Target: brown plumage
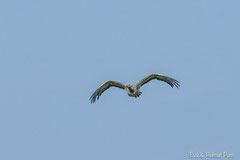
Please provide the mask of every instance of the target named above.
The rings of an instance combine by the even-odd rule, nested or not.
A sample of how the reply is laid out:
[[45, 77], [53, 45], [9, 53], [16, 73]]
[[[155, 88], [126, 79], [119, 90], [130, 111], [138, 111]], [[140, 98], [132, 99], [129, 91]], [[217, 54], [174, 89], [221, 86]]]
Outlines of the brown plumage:
[[103, 92], [109, 88], [114, 86], [115, 87], [122, 88], [120, 89], [125, 89], [130, 97], [138, 97], [143, 93], [138, 90], [143, 86], [143, 85], [154, 79], [155, 79], [163, 81], [167, 83], [173, 88], [174, 86], [178, 88], [179, 86], [180, 88], [180, 82], [172, 78], [159, 74], [150, 74], [150, 75], [141, 80], [137, 85], [124, 85], [121, 83], [114, 81], [111, 80], [107, 81], [100, 86], [92, 95], [90, 98], [91, 103], [93, 103], [97, 100], [95, 99], [99, 99], [99, 98]]

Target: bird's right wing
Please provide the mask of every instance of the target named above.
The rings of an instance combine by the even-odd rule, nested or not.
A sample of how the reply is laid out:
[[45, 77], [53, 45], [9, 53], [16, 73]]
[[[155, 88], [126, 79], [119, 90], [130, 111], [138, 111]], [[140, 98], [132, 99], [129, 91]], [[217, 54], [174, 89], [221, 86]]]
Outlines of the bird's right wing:
[[180, 88], [180, 82], [172, 78], [159, 74], [150, 74], [150, 75], [141, 80], [137, 85], [137, 87], [138, 89], [145, 84], [154, 79], [160, 80], [165, 82], [167, 83], [172, 87], [174, 86], [178, 88], [179, 86]]
[[123, 89], [125, 89], [125, 86], [121, 83], [114, 81], [109, 80], [109, 81], [106, 82], [99, 87], [92, 95], [89, 100], [91, 100], [91, 103], [93, 103], [97, 100], [95, 99], [99, 99], [99, 98], [104, 91], [113, 86], [116, 87]]

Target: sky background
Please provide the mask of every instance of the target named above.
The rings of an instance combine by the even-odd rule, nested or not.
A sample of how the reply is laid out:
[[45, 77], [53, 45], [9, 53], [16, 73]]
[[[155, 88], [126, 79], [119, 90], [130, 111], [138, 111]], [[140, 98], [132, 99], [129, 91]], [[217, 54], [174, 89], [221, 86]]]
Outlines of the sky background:
[[[43, 0], [39, 1], [21, 0], [0, 1], [0, 160], [7, 160], [121, 160], [174, 160], [194, 159], [189, 156], [190, 152], [197, 153], [211, 152], [216, 153], [228, 152], [234, 155], [233, 159], [239, 159], [240, 137], [239, 117], [240, 110], [239, 93], [240, 69], [240, 30], [239, 11], [240, 1], [210, 0], [170, 0], [166, 1], [148, 0], [123, 0], [119, 1], [103, 0], [99, 1], [95, 0]], [[125, 91], [116, 88], [112, 88], [103, 93], [99, 100], [94, 104], [89, 104], [89, 97], [101, 84], [108, 80], [114, 80], [127, 84], [134, 84], [150, 73], [160, 73], [179, 80], [182, 84], [179, 89], [173, 88], [162, 82], [153, 80], [141, 88], [143, 94], [138, 98], [129, 97]]]

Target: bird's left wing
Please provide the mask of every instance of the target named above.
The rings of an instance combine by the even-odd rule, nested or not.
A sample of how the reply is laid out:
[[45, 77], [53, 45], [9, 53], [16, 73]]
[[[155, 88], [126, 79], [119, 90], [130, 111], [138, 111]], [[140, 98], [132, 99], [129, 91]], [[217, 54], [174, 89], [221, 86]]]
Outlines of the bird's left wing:
[[99, 99], [99, 98], [104, 91], [113, 86], [116, 87], [123, 89], [125, 89], [125, 86], [121, 83], [114, 81], [109, 80], [109, 81], [106, 82], [99, 87], [92, 95], [89, 100], [91, 100], [91, 103], [93, 103], [97, 100], [95, 99]]
[[137, 87], [138, 89], [145, 84], [154, 79], [160, 80], [165, 82], [167, 83], [172, 87], [174, 86], [178, 88], [179, 86], [180, 88], [180, 84], [179, 84], [180, 82], [174, 79], [163, 75], [157, 74], [150, 74], [150, 75], [141, 80], [137, 85]]

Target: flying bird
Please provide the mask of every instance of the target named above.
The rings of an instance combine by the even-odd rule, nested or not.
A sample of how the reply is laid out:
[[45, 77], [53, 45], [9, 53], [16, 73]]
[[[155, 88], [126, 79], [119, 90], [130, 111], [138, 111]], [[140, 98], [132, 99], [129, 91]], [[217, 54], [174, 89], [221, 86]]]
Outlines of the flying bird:
[[130, 97], [138, 97], [143, 93], [138, 90], [143, 86], [143, 85], [154, 79], [160, 80], [165, 82], [167, 83], [173, 88], [174, 86], [178, 88], [179, 86], [180, 88], [180, 82], [172, 78], [159, 74], [151, 74], [141, 80], [138, 84], [134, 85], [125, 85], [119, 82], [110, 80], [102, 84], [91, 96], [89, 100], [93, 103], [97, 100], [95, 99], [99, 99], [99, 98], [104, 91], [111, 87], [117, 87], [121, 89], [125, 89]]

